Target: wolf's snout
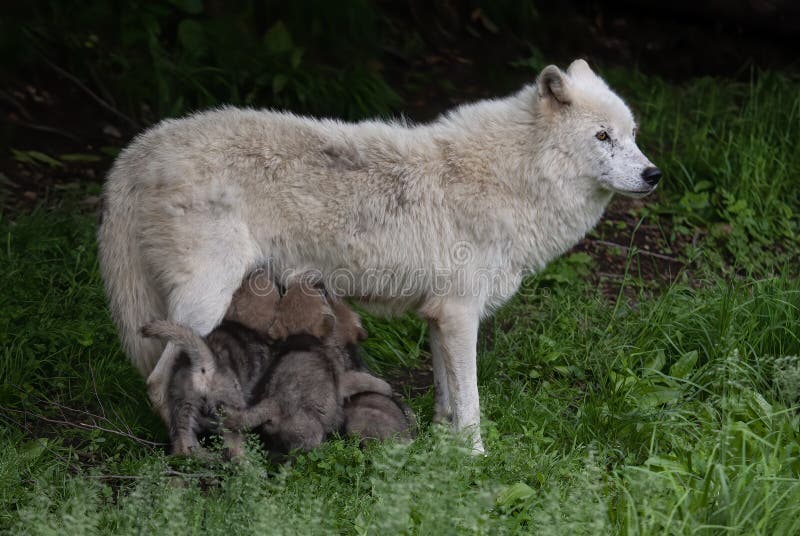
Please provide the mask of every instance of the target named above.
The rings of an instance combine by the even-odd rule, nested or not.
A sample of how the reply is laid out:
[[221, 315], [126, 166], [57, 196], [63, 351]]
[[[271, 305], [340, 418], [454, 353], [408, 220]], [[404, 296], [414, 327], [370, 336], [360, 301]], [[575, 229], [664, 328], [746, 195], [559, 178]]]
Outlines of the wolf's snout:
[[642, 174], [642, 178], [648, 185], [653, 186], [657, 185], [657, 184], [661, 178], [662, 174], [661, 170], [655, 167], [648, 167], [643, 170]]

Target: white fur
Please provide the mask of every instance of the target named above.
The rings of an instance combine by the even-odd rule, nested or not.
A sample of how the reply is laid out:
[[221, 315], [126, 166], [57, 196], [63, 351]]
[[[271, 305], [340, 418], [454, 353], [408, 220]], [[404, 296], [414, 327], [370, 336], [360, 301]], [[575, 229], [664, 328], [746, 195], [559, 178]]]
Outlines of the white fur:
[[[106, 181], [104, 221], [99, 232], [100, 262], [113, 316], [127, 354], [146, 376], [155, 407], [163, 406], [165, 374], [176, 352], [157, 343], [140, 337], [138, 329], [148, 321], [165, 318], [206, 334], [219, 323], [245, 273], [265, 263], [280, 277], [311, 269], [318, 270], [330, 288], [391, 315], [413, 308], [430, 321], [436, 385], [436, 419], [452, 417], [456, 428], [470, 431], [476, 450], [482, 450], [475, 355], [479, 319], [511, 298], [525, 273], [538, 270], [577, 242], [597, 222], [614, 191], [638, 196], [652, 189], [640, 178], [644, 168], [652, 166], [633, 141], [634, 122], [627, 106], [579, 59], [565, 72], [549, 66], [534, 84], [507, 98], [461, 106], [433, 123], [419, 126], [373, 121], [350, 124], [332, 120], [318, 120], [277, 112], [225, 108], [163, 122], [138, 137], [118, 158]], [[601, 143], [595, 136], [602, 129], [611, 139]]]

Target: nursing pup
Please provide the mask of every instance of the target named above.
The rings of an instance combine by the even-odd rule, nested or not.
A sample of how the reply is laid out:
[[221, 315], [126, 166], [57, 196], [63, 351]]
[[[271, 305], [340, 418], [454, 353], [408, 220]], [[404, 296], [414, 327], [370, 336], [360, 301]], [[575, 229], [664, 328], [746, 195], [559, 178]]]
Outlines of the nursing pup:
[[380, 393], [368, 391], [364, 391], [351, 396], [344, 404], [344, 424], [342, 430], [344, 435], [360, 437], [362, 443], [371, 440], [376, 440], [380, 441], [392, 438], [400, 440], [412, 440], [415, 434], [416, 421], [412, 411], [404, 404], [394, 397]]
[[[221, 420], [225, 412], [246, 409], [253, 389], [265, 371], [271, 360], [268, 343], [273, 337], [270, 332], [279, 309], [279, 292], [271, 281], [263, 281], [256, 289], [253, 279], [248, 278], [236, 292], [223, 322], [204, 339], [191, 329], [165, 321], [150, 322], [141, 329], [144, 337], [154, 337], [173, 344], [182, 351], [168, 380], [167, 410], [167, 423], [173, 455], [205, 455], [198, 438], [203, 434], [222, 433], [227, 453], [231, 456], [240, 455], [242, 446], [241, 430], [221, 427]], [[333, 315], [330, 309], [316, 313]], [[312, 317], [312, 321], [319, 321], [319, 317]]]
[[223, 323], [204, 339], [188, 328], [165, 321], [152, 322], [141, 330], [146, 337], [158, 337], [175, 345], [182, 351], [169, 382], [168, 405], [168, 424], [174, 454], [203, 454], [198, 436], [203, 433], [222, 433], [228, 454], [235, 457], [242, 453], [242, 431], [259, 427], [268, 450], [283, 453], [296, 449], [307, 451], [317, 446], [343, 423], [342, 402], [353, 393], [367, 391], [392, 394], [387, 383], [360, 370], [352, 370], [348, 347], [356, 344], [364, 332], [356, 315], [344, 304], [336, 303], [336, 315], [322, 291], [300, 282], [290, 287], [279, 301], [276, 288], [256, 292], [247, 281], [236, 293]]
[[156, 321], [142, 327], [142, 334], [147, 337], [155, 337], [175, 344], [181, 351], [168, 381], [167, 418], [172, 454], [204, 456], [205, 452], [199, 441], [200, 435], [222, 433], [228, 456], [235, 457], [241, 453], [242, 439], [241, 430], [225, 429], [221, 426], [223, 416], [230, 411], [242, 410], [248, 406], [248, 395], [269, 362], [269, 349], [264, 340], [253, 331], [233, 323], [224, 322], [204, 339], [191, 329], [165, 321]]
[[[318, 446], [332, 433], [340, 430], [345, 421], [343, 406], [354, 394], [365, 392], [374, 392], [386, 397], [391, 396], [391, 387], [384, 381], [363, 370], [358, 371], [354, 348], [366, 335], [356, 314], [344, 304], [332, 298], [329, 303], [321, 289], [310, 289], [301, 284], [289, 288], [281, 301], [272, 334], [285, 339], [272, 347], [272, 360], [270, 366], [252, 392], [250, 407], [240, 411], [230, 412], [225, 422], [227, 427], [234, 429], [257, 429], [265, 446], [272, 454], [285, 454], [295, 450], [308, 451]], [[317, 309], [330, 306], [333, 313], [333, 320], [313, 334], [302, 328], [306, 320]]]

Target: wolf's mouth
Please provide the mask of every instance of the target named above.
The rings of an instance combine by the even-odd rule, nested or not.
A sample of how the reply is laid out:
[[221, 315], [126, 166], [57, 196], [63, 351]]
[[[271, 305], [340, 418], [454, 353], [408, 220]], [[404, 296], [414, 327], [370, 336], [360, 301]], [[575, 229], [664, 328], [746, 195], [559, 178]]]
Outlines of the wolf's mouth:
[[611, 190], [615, 193], [629, 197], [639, 198], [644, 197], [654, 192], [658, 188], [655, 186], [650, 188], [641, 190], [625, 190], [614, 188]]

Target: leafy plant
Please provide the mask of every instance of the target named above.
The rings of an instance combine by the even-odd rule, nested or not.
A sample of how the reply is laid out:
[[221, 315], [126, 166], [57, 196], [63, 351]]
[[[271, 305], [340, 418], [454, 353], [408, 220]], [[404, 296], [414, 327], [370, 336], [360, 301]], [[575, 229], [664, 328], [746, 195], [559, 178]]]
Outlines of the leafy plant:
[[[352, 0], [334, 5], [317, 1], [298, 9], [279, 2], [248, 1], [225, 7], [199, 1], [174, 1], [166, 3], [88, 2], [43, 2], [21, 8], [18, 16], [23, 35], [15, 34], [23, 68], [38, 69], [42, 63], [72, 74], [93, 88], [96, 94], [132, 126], [222, 103], [287, 108], [303, 112], [353, 118], [391, 113], [401, 101], [385, 82], [374, 60], [380, 53], [376, 38], [382, 22], [371, 2]], [[352, 28], [347, 41], [335, 36]]]

